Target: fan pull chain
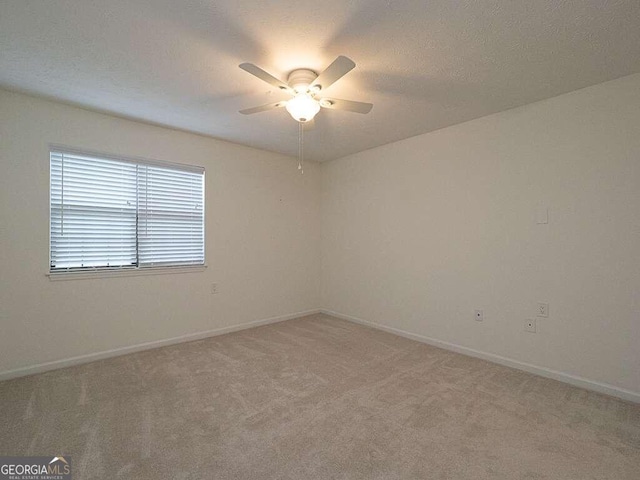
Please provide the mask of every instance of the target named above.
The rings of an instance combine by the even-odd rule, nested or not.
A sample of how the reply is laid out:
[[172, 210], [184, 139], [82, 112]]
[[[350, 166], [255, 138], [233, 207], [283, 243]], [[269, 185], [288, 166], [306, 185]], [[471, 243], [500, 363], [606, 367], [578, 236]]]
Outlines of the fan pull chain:
[[298, 168], [301, 172], [301, 174], [304, 174], [303, 166], [304, 158], [304, 154], [303, 135], [304, 129], [303, 124], [302, 122], [298, 122], [299, 126], [299, 142], [298, 157], [299, 161]]

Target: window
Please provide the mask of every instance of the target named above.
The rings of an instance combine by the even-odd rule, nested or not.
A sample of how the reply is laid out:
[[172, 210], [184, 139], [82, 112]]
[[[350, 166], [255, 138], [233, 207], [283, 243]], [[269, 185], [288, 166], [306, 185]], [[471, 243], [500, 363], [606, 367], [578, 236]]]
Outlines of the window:
[[53, 149], [50, 153], [50, 272], [138, 269], [161, 267], [204, 265], [204, 168], [116, 158], [100, 155], [85, 154], [64, 149]]

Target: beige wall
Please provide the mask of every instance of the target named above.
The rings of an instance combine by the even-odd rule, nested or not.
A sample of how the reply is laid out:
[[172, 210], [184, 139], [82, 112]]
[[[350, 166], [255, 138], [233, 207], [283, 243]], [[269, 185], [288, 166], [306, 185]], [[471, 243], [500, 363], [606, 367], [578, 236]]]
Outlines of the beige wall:
[[[360, 153], [322, 165], [323, 240], [322, 245], [323, 308], [336, 312], [456, 345], [640, 393], [640, 75], [635, 75]], [[523, 320], [535, 317], [537, 302], [550, 303], [550, 318], [538, 320], [538, 334], [524, 333]], [[537, 208], [549, 208], [549, 224], [536, 224]], [[474, 322], [474, 309], [484, 309], [485, 322]]]
[[[320, 178], [318, 164], [307, 164], [304, 176], [299, 175], [295, 159], [182, 132], [134, 122], [10, 92], [0, 91], [0, 373], [47, 362], [307, 311], [319, 308], [320, 214]], [[48, 280], [48, 212], [49, 171], [48, 144], [55, 143], [102, 152], [199, 165], [206, 167], [206, 252], [208, 267], [204, 272], [162, 275], [57, 281]], [[219, 283], [219, 294], [210, 295], [211, 282]]]

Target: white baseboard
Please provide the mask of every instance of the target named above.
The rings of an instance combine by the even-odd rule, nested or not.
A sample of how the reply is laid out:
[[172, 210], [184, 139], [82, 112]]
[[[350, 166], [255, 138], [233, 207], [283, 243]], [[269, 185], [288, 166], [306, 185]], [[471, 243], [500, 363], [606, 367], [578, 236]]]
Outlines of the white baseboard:
[[323, 309], [316, 309], [248, 322], [241, 324], [149, 342], [38, 364], [0, 372], [0, 381], [44, 372], [151, 349], [203, 339], [255, 327], [284, 321], [317, 313], [321, 313], [381, 330], [437, 347], [500, 364], [586, 389], [620, 398], [631, 402], [640, 403], [640, 393], [620, 388], [612, 385], [599, 382], [542, 367], [501, 356], [450, 343], [365, 320], [360, 318], [334, 311]]
[[612, 396], [635, 403], [640, 403], [640, 393], [620, 388], [612, 385], [599, 382], [527, 363], [501, 356], [450, 343], [365, 320], [349, 315], [329, 310], [322, 309], [321, 313], [381, 330], [437, 347], [485, 360], [555, 380], [600, 393]]
[[280, 322], [312, 314], [320, 313], [320, 309], [315, 309], [274, 317], [206, 331], [193, 333], [171, 338], [142, 343], [74, 357], [19, 368], [0, 372], [0, 381], [8, 380], [14, 378], [31, 375], [48, 371], [77, 365], [128, 354], [175, 344], [193, 341], [269, 324]]

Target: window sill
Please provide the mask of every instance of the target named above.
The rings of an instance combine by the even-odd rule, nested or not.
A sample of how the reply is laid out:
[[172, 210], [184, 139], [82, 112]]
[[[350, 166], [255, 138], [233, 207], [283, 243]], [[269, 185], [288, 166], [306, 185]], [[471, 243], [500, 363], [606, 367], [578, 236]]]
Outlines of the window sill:
[[107, 270], [83, 271], [57, 272], [53, 273], [49, 272], [45, 274], [52, 281], [62, 281], [86, 279], [122, 277], [170, 274], [177, 274], [201, 272], [207, 270], [207, 265], [196, 265], [194, 266], [160, 267], [151, 267], [135, 269]]

